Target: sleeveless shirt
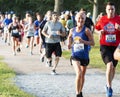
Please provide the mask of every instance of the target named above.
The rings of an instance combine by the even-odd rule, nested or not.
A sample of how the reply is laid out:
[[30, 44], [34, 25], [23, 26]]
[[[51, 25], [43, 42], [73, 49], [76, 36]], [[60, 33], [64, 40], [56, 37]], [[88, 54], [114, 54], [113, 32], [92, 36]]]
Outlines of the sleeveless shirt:
[[80, 43], [80, 38], [81, 38], [86, 41], [88, 41], [89, 40], [85, 32], [85, 30], [86, 26], [84, 26], [80, 32], [76, 32], [76, 28], [73, 29], [72, 37], [73, 41], [72, 50], [72, 56], [76, 58], [85, 59], [89, 59], [89, 54], [88, 45], [86, 45], [82, 43]]

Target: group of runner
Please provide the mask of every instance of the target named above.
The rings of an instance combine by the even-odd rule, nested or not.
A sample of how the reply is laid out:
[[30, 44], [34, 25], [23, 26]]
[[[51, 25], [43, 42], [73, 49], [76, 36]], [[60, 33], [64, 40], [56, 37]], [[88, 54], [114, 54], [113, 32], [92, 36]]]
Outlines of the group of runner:
[[[69, 50], [70, 48], [71, 50], [71, 64], [73, 65], [76, 75], [75, 84], [76, 82], [76, 97], [83, 97], [82, 91], [84, 84], [85, 80], [85, 76], [86, 70], [90, 60], [89, 57], [90, 47], [95, 45], [93, 34], [94, 29], [95, 27], [95, 32], [99, 33], [100, 39], [100, 50], [103, 61], [106, 65], [106, 96], [108, 97], [112, 97], [113, 93], [112, 85], [112, 81], [114, 77], [115, 73], [115, 70], [118, 62], [117, 59], [114, 59], [115, 54], [114, 53], [116, 49], [120, 42], [120, 16], [116, 15], [115, 12], [115, 7], [114, 3], [108, 2], [106, 6], [106, 11], [107, 15], [103, 16], [100, 17], [95, 25], [94, 27], [94, 24], [90, 18], [86, 16], [86, 12], [83, 8], [75, 14], [73, 11], [67, 11], [63, 13], [59, 16], [57, 12], [47, 11], [44, 17], [45, 18], [42, 18], [40, 13], [36, 13], [35, 18], [36, 16], [36, 20], [34, 20], [34, 19], [30, 13], [26, 13], [25, 18], [21, 19], [17, 16], [15, 14], [11, 16], [10, 14], [0, 15], [0, 30], [2, 34], [2, 37], [5, 43], [8, 43], [8, 45], [12, 45], [12, 50], [14, 55], [16, 55], [16, 51], [19, 52], [21, 51], [22, 40], [26, 39], [26, 48], [30, 48], [30, 54], [33, 55], [33, 48], [38, 45], [39, 45], [39, 51], [41, 56], [40, 58], [41, 62], [44, 62], [44, 58], [46, 57], [46, 65], [49, 67], [53, 66], [52, 67], [51, 74], [55, 75], [56, 73], [56, 68], [59, 62], [59, 58], [61, 57], [64, 45], [67, 45]], [[54, 64], [52, 64], [53, 59], [52, 58], [53, 53], [55, 56]], [[65, 43], [66, 39], [67, 40], [67, 44]], [[11, 42], [10, 40], [11, 37]]]

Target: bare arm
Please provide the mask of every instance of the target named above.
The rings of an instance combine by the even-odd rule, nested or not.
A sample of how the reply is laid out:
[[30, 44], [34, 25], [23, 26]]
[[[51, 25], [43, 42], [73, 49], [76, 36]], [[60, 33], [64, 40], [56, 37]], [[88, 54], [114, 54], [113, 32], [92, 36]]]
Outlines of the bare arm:
[[44, 30], [42, 30], [42, 33], [45, 37], [50, 38], [53, 36], [51, 35], [46, 33], [48, 32]]
[[115, 60], [119, 60], [120, 62], [120, 44], [116, 49], [114, 53], [114, 58]]
[[67, 40], [68, 42], [67, 46], [68, 44], [68, 48], [69, 50], [72, 46], [72, 33], [73, 29], [70, 30]]
[[28, 25], [25, 25], [24, 32], [27, 32], [28, 30]]
[[10, 29], [12, 25], [12, 24], [11, 22], [8, 26], [9, 31]]

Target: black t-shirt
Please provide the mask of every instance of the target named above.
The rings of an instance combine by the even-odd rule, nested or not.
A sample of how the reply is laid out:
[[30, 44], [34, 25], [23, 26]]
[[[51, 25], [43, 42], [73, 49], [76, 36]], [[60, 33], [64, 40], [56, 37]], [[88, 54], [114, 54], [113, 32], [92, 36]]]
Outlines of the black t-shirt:
[[85, 24], [85, 26], [89, 28], [91, 31], [91, 26], [94, 26], [94, 24], [92, 20], [88, 17], [86, 17]]

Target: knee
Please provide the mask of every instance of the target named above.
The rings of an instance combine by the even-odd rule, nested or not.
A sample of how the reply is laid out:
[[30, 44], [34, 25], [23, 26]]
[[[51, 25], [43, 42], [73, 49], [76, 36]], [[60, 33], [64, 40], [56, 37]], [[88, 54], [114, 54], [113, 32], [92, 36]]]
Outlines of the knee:
[[114, 66], [112, 62], [111, 62], [107, 64], [107, 68], [109, 71], [113, 71], [114, 70]]
[[59, 61], [59, 57], [57, 57], [56, 56], [55, 61]]
[[76, 77], [79, 78], [83, 77], [82, 76], [82, 75], [81, 71], [77, 71], [76, 73]]

